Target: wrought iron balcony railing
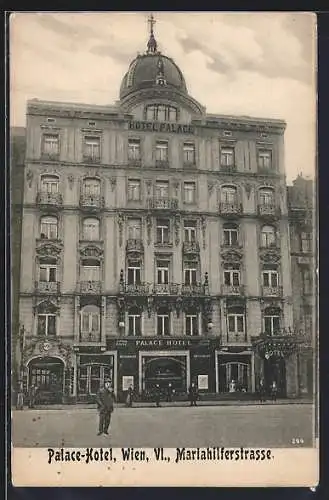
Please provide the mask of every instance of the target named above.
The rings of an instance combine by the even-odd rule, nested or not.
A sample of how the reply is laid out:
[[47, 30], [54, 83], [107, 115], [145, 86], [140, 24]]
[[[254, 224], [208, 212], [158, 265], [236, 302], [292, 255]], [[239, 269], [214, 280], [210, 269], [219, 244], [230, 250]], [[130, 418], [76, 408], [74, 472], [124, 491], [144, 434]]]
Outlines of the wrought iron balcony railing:
[[41, 159], [47, 161], [58, 161], [60, 156], [58, 151], [57, 153], [42, 152], [41, 155]]
[[137, 283], [139, 284], [134, 283], [136, 284], [125, 284], [123, 287], [123, 292], [127, 294], [134, 295], [147, 295], [149, 292], [149, 284], [147, 283]]
[[80, 332], [79, 341], [82, 343], [100, 343], [101, 341], [101, 333], [99, 332]]
[[102, 290], [102, 282], [100, 281], [81, 281], [79, 284], [79, 290], [81, 294], [101, 294]]
[[83, 158], [83, 162], [88, 163], [96, 164], [94, 163], [100, 163], [101, 160], [100, 155], [85, 155], [84, 153]]
[[275, 287], [271, 286], [263, 286], [262, 289], [262, 293], [263, 297], [282, 297], [282, 287], [280, 286]]
[[280, 213], [280, 209], [277, 205], [273, 204], [259, 204], [258, 207], [258, 214], [260, 217], [269, 218], [276, 218], [280, 217], [281, 211]]
[[37, 195], [37, 200], [36, 200], [38, 205], [50, 207], [61, 207], [63, 203], [63, 201], [62, 194], [57, 192], [55, 193], [46, 192], [40, 191]]
[[38, 293], [52, 294], [56, 294], [60, 293], [60, 282], [36, 281], [35, 284], [35, 288]]
[[153, 198], [149, 198], [148, 201], [148, 207], [149, 209], [170, 210], [176, 210], [178, 207], [178, 200], [174, 198], [159, 198], [155, 197]]
[[221, 164], [220, 166], [220, 170], [227, 173], [236, 172], [237, 170], [237, 168], [235, 164], [229, 165]]
[[163, 169], [168, 169], [169, 167], [169, 161], [167, 160], [156, 160], [156, 167], [160, 169], [162, 168]]
[[205, 286], [200, 283], [196, 283], [198, 284], [183, 284], [181, 290], [182, 295], [190, 295], [194, 296], [197, 295], [204, 295], [205, 293]]
[[80, 207], [84, 209], [102, 209], [104, 206], [104, 199], [105, 198], [100, 195], [94, 194], [89, 194], [81, 193], [80, 198]]
[[222, 339], [223, 344], [246, 343], [247, 341], [247, 334], [244, 332], [234, 333], [236, 332], [228, 332], [228, 335], [224, 335]]
[[244, 286], [242, 285], [222, 285], [222, 295], [235, 296], [243, 296], [244, 294]]
[[199, 242], [195, 241], [187, 241], [183, 243], [183, 253], [186, 254], [198, 254], [200, 251], [200, 247]]
[[129, 253], [143, 253], [144, 249], [143, 242], [141, 239], [128, 239], [126, 245], [126, 252]]
[[153, 292], [156, 294], [161, 295], [178, 295], [179, 293], [179, 288], [180, 288], [178, 284], [169, 283], [167, 284], [155, 284], [153, 288]]
[[219, 209], [220, 215], [225, 216], [232, 216], [240, 215], [242, 212], [242, 205], [236, 201], [236, 202], [231, 203], [225, 202], [220, 202], [219, 207]]

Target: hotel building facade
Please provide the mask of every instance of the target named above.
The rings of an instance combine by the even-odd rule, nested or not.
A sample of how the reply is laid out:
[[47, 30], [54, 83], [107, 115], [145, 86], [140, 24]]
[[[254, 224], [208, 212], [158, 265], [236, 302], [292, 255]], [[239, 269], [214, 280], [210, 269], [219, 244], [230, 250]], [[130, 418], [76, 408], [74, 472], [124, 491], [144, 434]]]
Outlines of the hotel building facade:
[[131, 384], [142, 399], [158, 384], [164, 388], [171, 382], [177, 394], [185, 393], [193, 380], [206, 398], [227, 393], [233, 379], [236, 392], [255, 393], [261, 377], [269, 384], [276, 379], [281, 397], [298, 395], [298, 367], [293, 317], [289, 225], [284, 160], [284, 121], [279, 120], [209, 114], [188, 92], [183, 74], [173, 60], [159, 52], [152, 29], [146, 52], [133, 60], [121, 84], [119, 101], [113, 107], [32, 100], [27, 103], [27, 120], [19, 317], [22, 328], [22, 376], [26, 389], [32, 382], [38, 386], [45, 401], [77, 402], [91, 400], [107, 376], [121, 399]]

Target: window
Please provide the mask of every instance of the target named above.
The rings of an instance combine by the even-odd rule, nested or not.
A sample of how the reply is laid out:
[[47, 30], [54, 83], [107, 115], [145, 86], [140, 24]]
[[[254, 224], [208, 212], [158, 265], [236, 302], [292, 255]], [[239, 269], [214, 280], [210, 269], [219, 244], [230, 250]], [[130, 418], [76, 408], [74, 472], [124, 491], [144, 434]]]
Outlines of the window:
[[184, 199], [185, 203], [195, 203], [196, 199], [196, 186], [195, 182], [184, 182]]
[[129, 285], [133, 285], [140, 284], [141, 282], [141, 265], [140, 261], [130, 261], [128, 265], [128, 271], [127, 280]]
[[38, 314], [37, 332], [38, 336], [55, 336], [56, 334], [56, 315], [54, 314]]
[[81, 311], [81, 332], [86, 334], [99, 333], [100, 331], [100, 312], [99, 307], [93, 305], [89, 305], [84, 307]]
[[133, 161], [140, 160], [141, 156], [140, 144], [140, 140], [138, 139], [129, 139], [128, 142], [128, 159]]
[[227, 318], [228, 324], [228, 333], [231, 334], [243, 334], [245, 330], [245, 318], [244, 313], [241, 308], [231, 308], [228, 312]]
[[258, 150], [258, 167], [261, 169], [270, 169], [272, 166], [272, 151], [270, 150]]
[[302, 252], [312, 252], [312, 234], [308, 232], [302, 232], [300, 236], [300, 248]]
[[240, 266], [237, 264], [225, 264], [224, 277], [224, 284], [227, 286], [231, 286], [236, 287], [240, 286]]
[[272, 190], [265, 189], [261, 189], [259, 192], [260, 204], [263, 206], [273, 205], [274, 201], [274, 194]]
[[170, 224], [168, 219], [157, 219], [156, 234], [156, 242], [161, 244], [165, 244], [170, 242], [169, 232]]
[[223, 147], [223, 145], [220, 149], [220, 160], [221, 166], [228, 167], [230, 167], [234, 165], [234, 148], [232, 147]]
[[54, 217], [42, 217], [41, 221], [40, 230], [40, 235], [41, 239], [57, 239], [58, 235], [58, 220]]
[[92, 259], [87, 259], [83, 261], [83, 262], [81, 270], [81, 281], [90, 282], [96, 282], [100, 281], [100, 267], [99, 262], [95, 261]]
[[196, 285], [197, 281], [197, 263], [195, 262], [189, 262], [184, 264], [184, 284], [187, 285]]
[[280, 311], [278, 310], [272, 309], [268, 309], [266, 310], [265, 311], [264, 317], [264, 321], [265, 333], [268, 335], [275, 335], [280, 329]]
[[159, 198], [168, 198], [169, 194], [169, 183], [166, 181], [157, 181], [156, 184], [156, 197]]
[[301, 268], [302, 291], [302, 293], [308, 295], [308, 294], [312, 294], [312, 277], [311, 272], [309, 268], [305, 266]]
[[100, 182], [98, 179], [94, 179], [90, 178], [91, 179], [85, 179], [83, 185], [83, 192], [85, 195], [92, 196], [99, 196], [100, 194]]
[[234, 224], [225, 224], [223, 229], [224, 241], [224, 245], [229, 246], [237, 246], [238, 244], [238, 229], [236, 225]]
[[157, 141], [156, 144], [156, 161], [165, 162], [169, 161], [168, 160], [168, 141]]
[[164, 336], [170, 335], [170, 314], [168, 309], [166, 308], [159, 308], [157, 314], [157, 335], [161, 336], [166, 335]]
[[261, 232], [261, 245], [263, 248], [267, 248], [275, 246], [276, 242], [275, 228], [271, 226], [263, 226]]
[[153, 121], [166, 121], [173, 122], [177, 121], [177, 109], [171, 106], [159, 104], [160, 105], [151, 105], [147, 106], [145, 114], [146, 116], [146, 120]]
[[43, 153], [47, 155], [54, 156], [59, 154], [59, 137], [58, 135], [50, 134], [45, 134], [43, 137]]
[[140, 240], [141, 238], [141, 220], [139, 219], [128, 219], [128, 239], [136, 240]]
[[168, 284], [169, 282], [169, 262], [167, 261], [157, 261], [157, 284]]
[[100, 237], [99, 230], [99, 219], [89, 218], [88, 219], [84, 219], [83, 224], [83, 239], [87, 241], [95, 241], [99, 240], [99, 235]]
[[128, 180], [128, 200], [133, 201], [139, 201], [141, 198], [140, 180]]
[[195, 336], [199, 335], [198, 318], [198, 314], [192, 309], [188, 309], [185, 314], [185, 334], [188, 336]]
[[57, 270], [56, 259], [50, 258], [46, 258], [48, 259], [43, 259], [40, 261], [39, 268], [39, 281], [42, 282], [56, 282], [57, 280]]
[[264, 287], [277, 288], [278, 286], [278, 277], [277, 266], [275, 265], [264, 265], [262, 274], [263, 284]]
[[128, 335], [135, 336], [139, 336], [142, 334], [141, 329], [141, 314], [140, 310], [136, 307], [134, 307], [129, 309], [128, 314]]
[[92, 137], [85, 137], [84, 144], [84, 157], [85, 157], [94, 161], [96, 161], [100, 159], [100, 138], [98, 137], [94, 137], [90, 136]]
[[41, 181], [41, 191], [44, 193], [48, 193], [53, 194], [58, 193], [59, 180], [57, 176], [42, 176]]
[[235, 204], [237, 201], [237, 191], [235, 187], [223, 187], [221, 191], [221, 201], [224, 203], [231, 204]]
[[195, 242], [196, 240], [196, 223], [193, 221], [184, 221], [184, 241], [187, 242]]
[[186, 163], [195, 163], [195, 147], [194, 143], [184, 143], [183, 146], [183, 162]]

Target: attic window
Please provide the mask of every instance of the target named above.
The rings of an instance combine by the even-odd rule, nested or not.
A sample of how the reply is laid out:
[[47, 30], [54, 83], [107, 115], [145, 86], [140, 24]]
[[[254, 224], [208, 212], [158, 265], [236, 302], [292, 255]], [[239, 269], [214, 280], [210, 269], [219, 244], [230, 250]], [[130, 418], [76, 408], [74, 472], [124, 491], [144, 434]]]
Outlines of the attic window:
[[54, 123], [57, 121], [53, 118], [49, 118], [48, 116], [47, 121], [49, 123]]

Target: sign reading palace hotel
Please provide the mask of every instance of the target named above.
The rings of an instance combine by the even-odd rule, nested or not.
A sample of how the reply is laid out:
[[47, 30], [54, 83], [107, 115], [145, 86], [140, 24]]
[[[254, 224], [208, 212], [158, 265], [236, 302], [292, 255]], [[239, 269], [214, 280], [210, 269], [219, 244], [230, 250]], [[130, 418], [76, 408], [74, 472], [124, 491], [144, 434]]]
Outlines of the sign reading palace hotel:
[[162, 132], [166, 132], [188, 134], [194, 134], [194, 127], [185, 124], [185, 125], [174, 123], [165, 123], [141, 121], [129, 121], [129, 129], [144, 131]]

